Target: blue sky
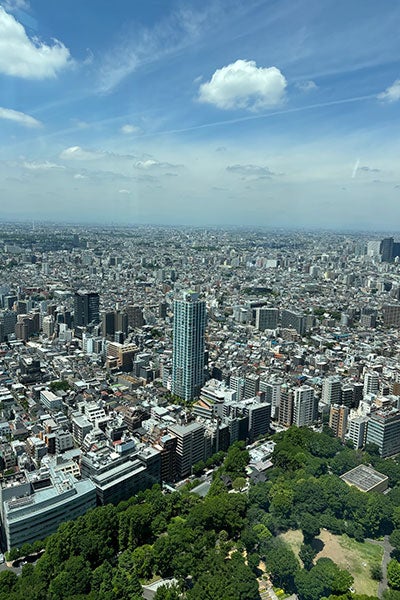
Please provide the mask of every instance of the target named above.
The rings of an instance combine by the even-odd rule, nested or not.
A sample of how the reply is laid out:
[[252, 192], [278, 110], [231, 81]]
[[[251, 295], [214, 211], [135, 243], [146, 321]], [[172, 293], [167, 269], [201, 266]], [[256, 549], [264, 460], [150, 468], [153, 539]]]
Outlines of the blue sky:
[[331, 0], [221, 1], [110, 0], [0, 0], [0, 218], [96, 222], [288, 226], [371, 229], [391, 229], [400, 219], [400, 38], [398, 31], [400, 4], [391, 0]]

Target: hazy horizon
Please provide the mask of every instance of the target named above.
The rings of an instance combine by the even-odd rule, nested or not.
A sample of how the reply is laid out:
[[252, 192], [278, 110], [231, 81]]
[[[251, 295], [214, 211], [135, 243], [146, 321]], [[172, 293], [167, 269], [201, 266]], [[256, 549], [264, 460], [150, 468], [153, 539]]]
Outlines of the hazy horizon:
[[393, 223], [400, 220], [400, 119], [400, 41], [396, 28], [400, 15], [400, 5], [385, 0], [378, 5], [371, 0], [346, 2], [307, 0], [274, 2], [214, 0], [200, 5], [194, 1], [162, 3], [152, 0], [142, 4], [118, 0], [110, 11], [107, 0], [89, 0], [74, 7], [66, 0], [50, 3], [39, 0], [0, 0], [0, 175], [1, 219], [195, 226], [229, 226], [372, 231], [392, 231]]

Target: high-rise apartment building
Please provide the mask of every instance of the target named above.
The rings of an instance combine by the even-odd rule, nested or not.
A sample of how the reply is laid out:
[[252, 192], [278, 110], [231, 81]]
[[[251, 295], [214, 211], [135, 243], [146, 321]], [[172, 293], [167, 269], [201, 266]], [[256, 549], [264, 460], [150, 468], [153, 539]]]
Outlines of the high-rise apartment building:
[[80, 326], [86, 326], [92, 323], [100, 323], [99, 308], [99, 294], [95, 292], [81, 291], [75, 292], [74, 301], [74, 321], [75, 327]]
[[174, 304], [173, 335], [172, 387], [172, 393], [186, 400], [190, 400], [197, 396], [204, 382], [204, 358], [205, 342], [206, 308], [205, 301], [199, 299], [199, 294], [192, 292], [185, 292], [182, 299], [175, 299]]
[[316, 420], [318, 413], [318, 408], [317, 401], [314, 390], [312, 387], [304, 385], [294, 390], [293, 407], [293, 424], [299, 427], [310, 425]]
[[330, 376], [323, 380], [322, 393], [322, 402], [329, 405], [334, 404], [340, 404], [341, 398], [341, 381], [340, 377], [336, 376]]
[[369, 394], [377, 394], [379, 389], [379, 374], [373, 371], [370, 371], [365, 374], [364, 378], [363, 393], [364, 395]]
[[293, 415], [294, 403], [293, 390], [288, 387], [287, 384], [283, 384], [281, 388], [280, 404], [279, 405], [278, 420], [279, 424], [285, 426], [290, 427], [293, 423]]
[[348, 417], [349, 411], [348, 407], [343, 405], [333, 404], [330, 409], [329, 422], [329, 426], [337, 437], [343, 441], [346, 433], [347, 427]]
[[280, 402], [281, 391], [282, 381], [267, 381], [260, 379], [260, 391], [265, 393], [265, 401], [271, 404], [271, 417], [276, 419]]

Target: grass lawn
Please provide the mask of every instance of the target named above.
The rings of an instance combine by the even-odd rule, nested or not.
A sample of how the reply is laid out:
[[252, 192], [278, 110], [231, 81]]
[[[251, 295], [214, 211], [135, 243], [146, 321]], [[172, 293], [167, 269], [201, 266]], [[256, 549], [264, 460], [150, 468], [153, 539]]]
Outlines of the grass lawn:
[[[361, 543], [354, 540], [346, 535], [334, 535], [323, 529], [318, 537], [324, 543], [324, 547], [317, 555], [315, 559], [326, 557], [330, 558], [341, 568], [348, 570], [354, 578], [354, 582], [353, 587], [358, 594], [377, 595], [378, 583], [370, 577], [370, 569], [373, 564], [381, 565], [383, 554], [383, 548], [378, 545], [367, 542]], [[279, 536], [291, 547], [297, 558], [303, 539], [302, 532], [299, 530], [291, 530]]]
[[300, 548], [303, 542], [303, 535], [301, 530], [289, 530], [284, 533], [279, 535], [279, 539], [280, 538], [288, 544], [298, 559], [299, 555]]

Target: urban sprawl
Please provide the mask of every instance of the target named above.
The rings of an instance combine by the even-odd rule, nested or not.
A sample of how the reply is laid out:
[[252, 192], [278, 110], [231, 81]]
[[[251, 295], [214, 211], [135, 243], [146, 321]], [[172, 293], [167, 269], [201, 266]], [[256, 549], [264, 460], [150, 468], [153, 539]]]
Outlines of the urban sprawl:
[[[198, 493], [206, 494], [213, 474], [206, 461], [238, 440], [245, 441], [250, 451], [249, 480], [262, 481], [271, 465], [274, 443], [267, 435], [294, 425], [321, 429], [325, 423], [343, 443], [350, 439], [356, 449], [375, 443], [382, 458], [400, 453], [400, 243], [393, 237], [376, 234], [195, 228], [131, 227], [88, 227], [8, 223], [0, 225], [0, 505], [2, 550], [7, 550], [37, 541], [56, 530], [63, 521], [75, 518], [94, 506], [119, 502], [157, 483], [173, 491], [197, 473], [203, 473]], [[373, 470], [363, 476], [378, 487], [383, 482]]]

